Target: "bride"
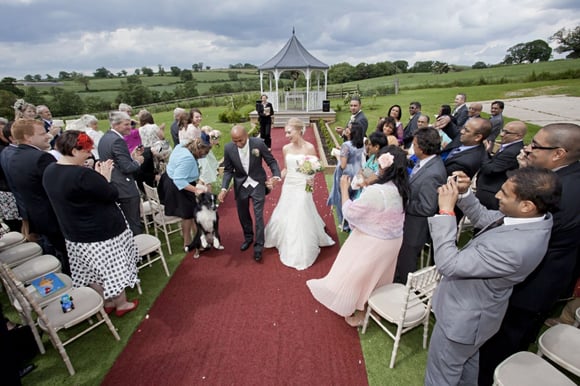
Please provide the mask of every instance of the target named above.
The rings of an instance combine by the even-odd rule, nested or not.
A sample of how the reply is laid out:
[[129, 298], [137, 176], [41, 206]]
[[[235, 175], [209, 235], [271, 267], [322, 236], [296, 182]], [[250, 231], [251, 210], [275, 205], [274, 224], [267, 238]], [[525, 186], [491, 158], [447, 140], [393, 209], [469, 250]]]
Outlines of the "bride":
[[306, 184], [313, 185], [313, 178], [297, 171], [300, 162], [307, 156], [316, 156], [315, 148], [312, 144], [304, 140], [302, 136], [304, 128], [301, 120], [297, 118], [290, 118], [285, 128], [286, 138], [291, 142], [283, 146], [283, 153], [285, 161], [285, 168], [282, 172], [282, 177], [285, 178], [280, 198], [265, 230], [265, 248], [277, 247], [281, 260], [284, 265], [300, 270], [306, 269], [313, 264], [317, 257], [321, 247], [334, 245], [334, 241], [324, 230], [325, 225], [318, 213], [313, 200], [312, 193], [306, 191]]

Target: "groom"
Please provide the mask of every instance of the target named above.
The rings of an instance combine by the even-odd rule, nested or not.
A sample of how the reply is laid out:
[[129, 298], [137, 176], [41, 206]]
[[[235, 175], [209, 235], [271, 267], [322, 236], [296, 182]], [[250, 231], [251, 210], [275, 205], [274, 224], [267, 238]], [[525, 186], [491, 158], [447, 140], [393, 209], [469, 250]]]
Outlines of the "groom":
[[[262, 258], [262, 250], [264, 242], [264, 227], [263, 210], [267, 186], [274, 186], [280, 179], [280, 171], [277, 162], [263, 141], [257, 138], [250, 138], [244, 126], [237, 125], [232, 128], [231, 133], [232, 142], [227, 144], [224, 149], [224, 173], [221, 192], [218, 196], [218, 201], [223, 202], [227, 193], [232, 178], [234, 178], [234, 189], [239, 219], [244, 233], [244, 241], [240, 248], [241, 252], [247, 250], [254, 240], [254, 234], [252, 220], [250, 213], [250, 198], [253, 203], [256, 226], [255, 230], [256, 236], [254, 247], [254, 260], [260, 262]], [[267, 176], [263, 166], [262, 159], [266, 162], [273, 175], [271, 179], [267, 180]]]

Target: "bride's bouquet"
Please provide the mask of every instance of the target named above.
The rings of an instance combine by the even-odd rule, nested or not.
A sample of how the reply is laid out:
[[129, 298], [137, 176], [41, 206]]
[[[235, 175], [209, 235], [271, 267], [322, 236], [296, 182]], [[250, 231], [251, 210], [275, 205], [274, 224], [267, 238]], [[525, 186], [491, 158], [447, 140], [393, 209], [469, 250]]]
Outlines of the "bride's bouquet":
[[[324, 169], [317, 157], [309, 155], [306, 155], [302, 160], [298, 161], [298, 167], [296, 170], [301, 173], [312, 177], [315, 173], [323, 171]], [[308, 192], [313, 192], [313, 186], [307, 183], [304, 189]]]

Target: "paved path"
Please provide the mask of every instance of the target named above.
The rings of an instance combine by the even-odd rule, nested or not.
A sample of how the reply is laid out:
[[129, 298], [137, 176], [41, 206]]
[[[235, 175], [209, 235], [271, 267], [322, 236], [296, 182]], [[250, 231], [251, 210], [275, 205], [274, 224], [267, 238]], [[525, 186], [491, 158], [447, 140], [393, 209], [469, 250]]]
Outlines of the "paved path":
[[[503, 114], [505, 116], [518, 119], [528, 123], [544, 126], [550, 123], [563, 122], [574, 123], [580, 125], [580, 97], [572, 97], [561, 95], [552, 95], [554, 96], [526, 97], [510, 99], [504, 99], [505, 107]], [[483, 107], [483, 111], [489, 113], [492, 101], [482, 101]]]

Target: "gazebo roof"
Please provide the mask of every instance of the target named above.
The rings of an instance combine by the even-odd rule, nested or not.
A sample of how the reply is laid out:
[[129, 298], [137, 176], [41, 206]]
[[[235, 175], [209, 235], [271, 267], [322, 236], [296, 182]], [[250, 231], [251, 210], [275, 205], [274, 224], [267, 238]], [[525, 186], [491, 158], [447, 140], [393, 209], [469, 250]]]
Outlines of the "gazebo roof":
[[328, 69], [329, 66], [320, 61], [310, 54], [299, 41], [296, 37], [293, 29], [292, 37], [278, 53], [264, 64], [258, 67], [259, 70], [284, 69], [299, 69], [303, 68]]

